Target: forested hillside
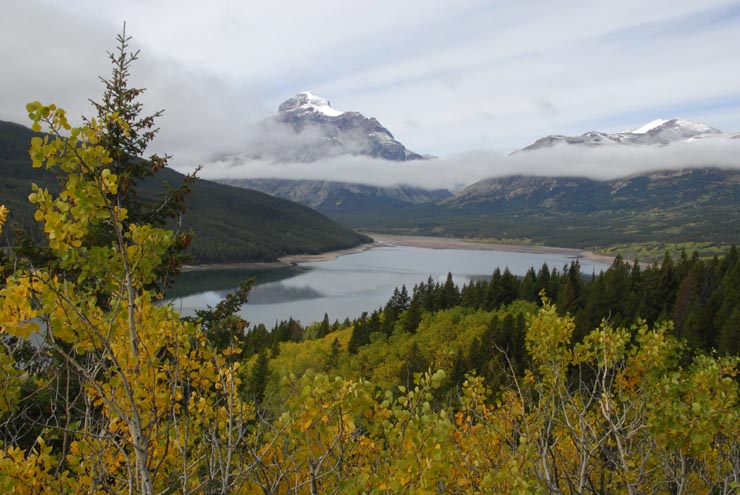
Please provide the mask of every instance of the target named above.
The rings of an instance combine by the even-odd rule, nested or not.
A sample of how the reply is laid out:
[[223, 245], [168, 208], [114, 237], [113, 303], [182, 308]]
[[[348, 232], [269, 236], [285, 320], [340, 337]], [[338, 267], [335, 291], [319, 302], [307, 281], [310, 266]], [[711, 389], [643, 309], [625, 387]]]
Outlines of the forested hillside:
[[[196, 262], [253, 261], [273, 261], [283, 255], [308, 253], [312, 254], [355, 246], [371, 239], [341, 226], [309, 208], [255, 191], [232, 187], [198, 179], [190, 186], [191, 191], [185, 198], [186, 210], [181, 219], [171, 222], [170, 227], [195, 233], [189, 251]], [[0, 121], [0, 172], [4, 175], [0, 185], [0, 199], [10, 210], [10, 222], [6, 233], [12, 233], [12, 224], [17, 224], [31, 232], [35, 241], [43, 238], [33, 217], [34, 210], [27, 200], [33, 182], [54, 191], [60, 189], [52, 172], [32, 168], [28, 150], [31, 138], [40, 135], [21, 125]], [[183, 184], [186, 176], [165, 167], [156, 176], [141, 181], [138, 190], [143, 199], [154, 202], [164, 191], [175, 189]]]
[[[398, 288], [383, 308], [372, 308], [355, 320], [331, 323], [328, 314], [323, 322], [305, 328], [295, 320], [283, 321], [270, 330], [261, 325], [247, 331], [243, 349], [244, 356], [266, 351], [276, 357], [274, 368], [278, 374], [288, 371], [301, 374], [307, 369], [330, 369], [337, 374], [367, 379], [389, 388], [428, 368], [444, 368], [453, 378], [452, 387], [461, 385], [465, 374], [474, 371], [486, 377], [488, 383], [499, 383], [506, 372], [499, 359], [504, 355], [514, 363], [526, 364], [526, 313], [536, 313], [546, 296], [562, 315], [572, 317], [574, 343], [581, 342], [587, 334], [604, 322], [614, 327], [629, 328], [642, 322], [651, 327], [661, 322], [670, 322], [669, 334], [678, 341], [684, 342], [687, 355], [716, 352], [721, 355], [737, 355], [740, 351], [740, 255], [734, 245], [724, 256], [707, 259], [684, 255], [675, 261], [667, 254], [661, 263], [644, 268], [617, 258], [609, 270], [596, 276], [581, 273], [577, 262], [560, 268], [544, 265], [519, 279], [506, 269], [495, 268], [491, 278], [457, 288], [450, 277], [444, 284], [429, 280], [409, 290], [405, 287]], [[325, 349], [312, 349], [312, 342], [319, 338], [325, 347], [329, 333], [343, 343], [330, 360]], [[282, 346], [286, 341], [298, 345], [283, 353]]]
[[348, 226], [375, 232], [462, 237], [528, 240], [536, 244], [604, 250], [616, 245], [619, 249], [609, 252], [635, 253], [643, 259], [647, 256], [661, 256], [667, 246], [686, 245], [692, 251], [696, 248], [707, 254], [726, 248], [740, 240], [740, 217], [735, 213], [740, 203], [740, 174], [739, 170], [698, 167], [693, 169], [648, 173], [606, 181], [601, 181], [580, 177], [507, 176], [483, 180], [471, 185], [453, 197], [440, 202], [406, 206], [378, 204], [359, 212], [324, 210], [327, 215]]
[[[644, 269], [617, 259], [610, 270], [594, 278], [579, 273], [577, 262], [560, 270], [544, 266], [521, 279], [497, 268], [490, 279], [457, 288], [449, 278], [445, 283], [428, 282], [397, 290], [384, 307], [349, 322], [330, 324], [329, 318], [306, 329], [291, 319], [268, 331], [260, 326], [247, 333], [241, 356], [254, 355], [244, 376], [244, 391], [277, 426], [291, 430], [269, 437], [264, 445], [275, 470], [263, 473], [285, 489], [296, 484], [276, 479], [283, 468], [309, 485], [312, 476], [301, 471], [323, 455], [331, 464], [323, 469], [324, 489], [350, 493], [406, 493], [411, 490], [442, 493], [732, 493], [737, 470], [740, 409], [737, 374], [740, 327], [740, 258], [734, 246], [724, 257], [707, 260], [685, 256]], [[337, 465], [341, 456], [353, 456], [351, 465]]]

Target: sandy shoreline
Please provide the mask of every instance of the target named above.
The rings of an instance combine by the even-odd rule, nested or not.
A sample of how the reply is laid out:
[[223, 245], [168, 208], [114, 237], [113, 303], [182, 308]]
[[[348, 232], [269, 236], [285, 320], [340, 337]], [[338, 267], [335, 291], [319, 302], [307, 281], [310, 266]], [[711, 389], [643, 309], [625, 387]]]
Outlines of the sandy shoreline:
[[614, 257], [575, 248], [565, 248], [519, 244], [505, 244], [492, 242], [442, 237], [398, 235], [370, 233], [364, 232], [375, 242], [350, 248], [311, 255], [292, 255], [281, 257], [277, 262], [260, 262], [226, 263], [187, 265], [183, 267], [183, 271], [190, 271], [224, 269], [238, 269], [255, 270], [281, 268], [290, 266], [300, 263], [332, 260], [344, 255], [362, 252], [379, 246], [404, 246], [434, 249], [493, 250], [511, 252], [543, 254], [551, 253], [610, 264], [614, 261]]
[[507, 244], [491, 242], [484, 240], [474, 240], [428, 236], [414, 236], [368, 233], [364, 233], [373, 238], [378, 245], [397, 245], [435, 249], [491, 250], [510, 252], [540, 254], [555, 254], [612, 264], [614, 257], [576, 248], [566, 248], [520, 244]]

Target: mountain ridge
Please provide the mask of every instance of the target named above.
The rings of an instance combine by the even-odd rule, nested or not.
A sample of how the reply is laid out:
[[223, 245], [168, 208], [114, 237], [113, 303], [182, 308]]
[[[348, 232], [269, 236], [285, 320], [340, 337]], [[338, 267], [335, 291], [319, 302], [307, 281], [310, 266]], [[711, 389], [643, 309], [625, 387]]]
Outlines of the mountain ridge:
[[609, 145], [630, 145], [643, 146], [650, 145], [665, 146], [675, 142], [684, 141], [709, 137], [726, 136], [720, 130], [706, 124], [686, 120], [678, 118], [667, 119], [657, 119], [635, 129], [623, 132], [609, 133], [598, 131], [589, 131], [578, 136], [550, 135], [540, 138], [533, 143], [515, 152], [530, 151], [562, 145], [581, 146], [591, 147]]
[[325, 214], [335, 211], [357, 211], [369, 206], [376, 201], [382, 202], [387, 206], [402, 207], [406, 205], [413, 205], [440, 201], [452, 197], [452, 193], [446, 189], [427, 189], [411, 186], [384, 187], [365, 184], [318, 180], [264, 179], [218, 179], [216, 182], [259, 191], [296, 202], [313, 208]]
[[[195, 262], [203, 263], [229, 261], [273, 261], [282, 256], [292, 254], [312, 254], [351, 247], [371, 241], [368, 237], [349, 230], [308, 207], [259, 192], [220, 184], [198, 178], [186, 200], [186, 212], [182, 220], [181, 229], [194, 231], [193, 242], [190, 249]], [[27, 200], [33, 182], [53, 190], [56, 186], [56, 180], [50, 171], [32, 168], [28, 150], [31, 137], [41, 135], [17, 123], [0, 121], [0, 170], [4, 174], [0, 185], [0, 201], [10, 209], [8, 228], [3, 231], [5, 244], [13, 221], [41, 238], [37, 222], [33, 221], [34, 207]], [[185, 175], [165, 167], [154, 178], [140, 182], [138, 189], [143, 198], [156, 198], [166, 185], [175, 187], [184, 181]]]
[[740, 216], [736, 213], [740, 200], [740, 170], [708, 167], [698, 167], [679, 170], [663, 170], [609, 180], [599, 180], [582, 177], [560, 177], [525, 175], [511, 175], [486, 179], [472, 184], [456, 195], [443, 201], [390, 210], [382, 205], [358, 214], [328, 212], [329, 216], [351, 227], [372, 232], [466, 238], [483, 238], [521, 240], [552, 246], [595, 249], [618, 244], [651, 243], [701, 243], [716, 246], [740, 242]]

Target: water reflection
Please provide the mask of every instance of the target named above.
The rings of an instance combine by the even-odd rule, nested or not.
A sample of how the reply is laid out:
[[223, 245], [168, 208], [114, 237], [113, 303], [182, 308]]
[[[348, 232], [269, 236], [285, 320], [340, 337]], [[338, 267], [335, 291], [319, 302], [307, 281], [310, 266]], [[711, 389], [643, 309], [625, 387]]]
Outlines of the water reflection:
[[298, 287], [291, 287], [281, 283], [273, 283], [255, 287], [250, 294], [249, 300], [251, 304], [255, 305], [280, 303], [289, 301], [293, 301], [323, 298], [324, 294], [308, 286]]
[[[503, 270], [507, 266], [514, 275], [523, 276], [530, 267], [538, 269], [546, 262], [550, 268], [561, 269], [575, 259], [565, 255], [445, 249], [441, 250], [399, 246], [377, 248], [341, 257], [330, 261], [305, 263], [295, 267], [259, 271], [223, 270], [191, 272], [184, 274], [185, 281], [180, 280], [170, 296], [174, 307], [185, 314], [191, 314], [197, 309], [217, 304], [228, 291], [250, 276], [256, 276], [257, 284], [250, 295], [249, 302], [242, 310], [244, 317], [253, 323], [263, 323], [270, 327], [278, 320], [286, 320], [291, 317], [307, 324], [322, 319], [325, 312], [332, 319], [356, 318], [364, 311], [371, 311], [385, 304], [395, 288], [405, 284], [410, 292], [414, 285], [431, 277], [437, 281], [444, 281], [448, 272], [453, 273], [453, 279], [459, 286], [475, 279], [490, 277], [496, 266]], [[580, 259], [581, 271], [587, 275], [608, 269], [607, 264]]]
[[283, 280], [312, 269], [308, 267], [290, 266], [276, 269], [258, 270], [230, 269], [200, 270], [183, 272], [177, 279], [177, 283], [171, 288], [167, 290], [166, 298], [177, 299], [209, 291], [216, 291], [225, 294], [237, 287], [244, 281], [251, 278], [255, 278], [255, 287], [260, 285]]

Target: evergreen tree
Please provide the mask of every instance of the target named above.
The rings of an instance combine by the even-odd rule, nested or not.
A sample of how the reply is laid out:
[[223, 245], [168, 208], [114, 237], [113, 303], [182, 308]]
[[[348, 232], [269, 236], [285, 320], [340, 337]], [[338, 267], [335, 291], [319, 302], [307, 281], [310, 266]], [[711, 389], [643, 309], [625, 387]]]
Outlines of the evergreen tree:
[[540, 269], [537, 274], [536, 281], [537, 279], [537, 291], [536, 302], [541, 303], [540, 293], [544, 290], [546, 296], [551, 297], [555, 297], [555, 295], [550, 291], [551, 285], [550, 281], [551, 277], [551, 273], [547, 263], [543, 263], [542, 267]]
[[408, 309], [402, 314], [400, 319], [403, 330], [410, 333], [415, 333], [422, 319], [422, 308], [418, 299], [413, 299], [410, 304]]
[[352, 354], [356, 354], [361, 346], [367, 345], [370, 341], [370, 333], [367, 327], [367, 313], [363, 312], [360, 318], [354, 322], [353, 330], [351, 336], [348, 346], [348, 352]]
[[725, 321], [719, 332], [718, 352], [723, 355], [735, 356], [740, 355], [740, 307], [736, 306]]
[[257, 354], [256, 361], [249, 373], [246, 389], [247, 399], [251, 399], [257, 404], [262, 404], [264, 400], [270, 373], [269, 366], [269, 356], [267, 350], [263, 350]]
[[501, 283], [502, 275], [500, 269], [496, 267], [488, 284], [488, 288], [486, 296], [485, 310], [490, 311], [498, 307], [499, 307], [501, 298]]
[[396, 287], [389, 302], [398, 313], [399, 313], [407, 309], [410, 303], [410, 298], [407, 289], [403, 284], [399, 291]]
[[519, 298], [526, 301], [539, 303], [540, 299], [538, 294], [540, 289], [538, 285], [537, 273], [535, 272], [534, 268], [530, 268], [520, 282]]
[[[170, 156], [153, 154], [145, 157], [146, 150], [155, 138], [159, 130], [156, 126], [156, 120], [164, 114], [162, 110], [142, 117], [143, 105], [138, 99], [146, 89], [129, 87], [132, 66], [138, 59], [139, 51], [132, 52], [129, 48], [131, 37], [126, 35], [124, 24], [123, 32], [115, 38], [118, 44], [116, 51], [107, 53], [113, 67], [111, 78], [100, 78], [105, 88], [100, 101], [90, 100], [97, 113], [97, 120], [104, 126], [100, 144], [108, 151], [112, 160], [110, 170], [119, 177], [116, 195], [117, 206], [128, 211], [124, 226], [133, 223], [146, 223], [161, 227], [171, 220], [181, 217], [185, 210], [185, 199], [195, 178], [194, 174], [187, 176], [185, 183], [175, 189], [165, 188], [159, 198], [143, 198], [136, 187], [142, 180], [153, 177], [167, 165]], [[168, 250], [168, 255], [156, 269], [160, 289], [164, 288], [179, 271], [182, 262], [189, 258], [183, 253], [191, 241], [191, 233], [176, 232], [172, 245]], [[105, 229], [92, 227], [90, 242], [97, 244], [109, 244], [112, 240]]]
[[337, 369], [338, 364], [340, 352], [340, 345], [337, 338], [334, 338], [332, 341], [329, 353], [326, 359], [325, 371], [329, 372]]
[[508, 267], [506, 267], [501, 277], [499, 295], [499, 299], [497, 307], [505, 306], [510, 304], [516, 300], [519, 292], [519, 280], [511, 272]]
[[580, 264], [576, 261], [568, 266], [564, 271], [564, 280], [560, 285], [557, 298], [558, 304], [558, 309], [563, 313], [569, 312], [574, 314], [583, 306], [583, 283], [580, 270]]
[[317, 338], [321, 338], [329, 334], [332, 330], [331, 324], [330, 324], [328, 315], [326, 312], [323, 319], [318, 327]]
[[660, 320], [670, 318], [673, 303], [674, 303], [679, 282], [672, 258], [666, 250], [658, 275], [659, 291], [661, 298], [661, 303], [659, 317]]
[[445, 282], [438, 292], [437, 297], [438, 304], [436, 305], [436, 309], [444, 309], [453, 307], [459, 305], [460, 301], [460, 293], [452, 278], [452, 274], [448, 272]]

